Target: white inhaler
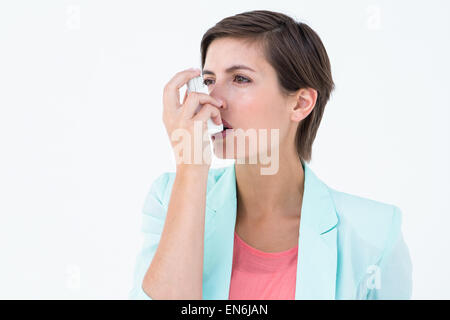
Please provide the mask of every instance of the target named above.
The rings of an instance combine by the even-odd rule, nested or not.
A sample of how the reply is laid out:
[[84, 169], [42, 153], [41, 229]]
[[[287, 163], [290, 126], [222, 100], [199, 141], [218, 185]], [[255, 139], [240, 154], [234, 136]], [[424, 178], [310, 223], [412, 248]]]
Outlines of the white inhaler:
[[[187, 92], [197, 92], [209, 94], [208, 89], [206, 85], [204, 85], [202, 76], [198, 76], [188, 81], [187, 86]], [[207, 120], [207, 124], [208, 130], [209, 135], [213, 135], [222, 131], [223, 131], [223, 124], [219, 125], [217, 125], [213, 122], [211, 118]], [[195, 112], [196, 113], [201, 109], [201, 105], [199, 103], [199, 105]]]

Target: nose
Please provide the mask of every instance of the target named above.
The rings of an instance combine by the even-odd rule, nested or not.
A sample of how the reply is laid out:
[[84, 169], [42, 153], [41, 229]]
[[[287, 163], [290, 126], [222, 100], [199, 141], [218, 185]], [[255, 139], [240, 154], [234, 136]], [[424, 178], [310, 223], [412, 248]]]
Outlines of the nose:
[[222, 105], [220, 109], [227, 109], [227, 100], [225, 96], [224, 92], [226, 89], [223, 84], [219, 81], [216, 80], [214, 84], [210, 84], [208, 87], [209, 93], [210, 96], [221, 101], [222, 101]]
[[226, 109], [227, 107], [226, 99], [224, 99], [224, 97], [218, 95], [218, 94], [212, 92], [211, 91], [209, 95], [217, 100], [222, 101], [222, 105], [221, 108]]

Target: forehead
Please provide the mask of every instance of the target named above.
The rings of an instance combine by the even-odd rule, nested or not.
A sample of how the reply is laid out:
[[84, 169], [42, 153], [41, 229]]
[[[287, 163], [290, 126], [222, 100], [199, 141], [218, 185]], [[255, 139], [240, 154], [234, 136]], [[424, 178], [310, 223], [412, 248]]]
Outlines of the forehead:
[[245, 65], [257, 71], [263, 71], [270, 67], [264, 56], [262, 47], [257, 43], [250, 43], [247, 41], [241, 39], [225, 38], [220, 38], [212, 41], [208, 48], [205, 63], [205, 68], [217, 72], [221, 72], [231, 65]]

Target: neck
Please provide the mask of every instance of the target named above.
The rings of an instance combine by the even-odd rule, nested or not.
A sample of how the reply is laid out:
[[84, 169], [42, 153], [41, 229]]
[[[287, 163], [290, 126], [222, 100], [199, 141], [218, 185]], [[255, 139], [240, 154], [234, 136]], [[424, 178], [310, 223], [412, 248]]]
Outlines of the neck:
[[261, 164], [239, 164], [235, 163], [237, 199], [238, 211], [241, 218], [245, 218], [248, 221], [255, 221], [269, 220], [273, 218], [295, 218], [299, 217], [302, 203], [304, 183], [304, 171], [300, 159], [295, 151], [289, 155], [280, 153], [280, 160], [278, 171], [272, 175], [261, 175]]

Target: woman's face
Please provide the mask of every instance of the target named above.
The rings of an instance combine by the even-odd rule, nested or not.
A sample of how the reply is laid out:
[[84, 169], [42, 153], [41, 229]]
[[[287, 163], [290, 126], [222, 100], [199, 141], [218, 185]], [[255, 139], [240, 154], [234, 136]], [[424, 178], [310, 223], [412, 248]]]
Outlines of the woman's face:
[[[293, 145], [293, 141], [298, 122], [291, 121], [292, 105], [296, 101], [291, 98], [286, 98], [280, 91], [275, 70], [266, 60], [260, 47], [254, 44], [249, 44], [240, 39], [226, 38], [213, 40], [208, 49], [203, 72], [204, 83], [208, 86], [208, 90], [210, 95], [223, 101], [225, 108], [221, 110], [222, 119], [228, 123], [234, 129], [230, 134], [222, 138], [220, 134], [216, 134], [213, 138], [214, 153], [219, 158], [244, 159], [261, 154], [267, 155], [272, 148], [287, 144]], [[237, 152], [238, 136], [245, 138], [245, 153]], [[265, 129], [267, 142], [259, 146], [259, 142], [262, 135], [260, 129]], [[271, 136], [271, 129], [279, 129], [279, 136]], [[250, 149], [250, 139], [258, 146]], [[235, 148], [225, 148], [231, 144]], [[238, 129], [242, 129], [241, 134]]]

